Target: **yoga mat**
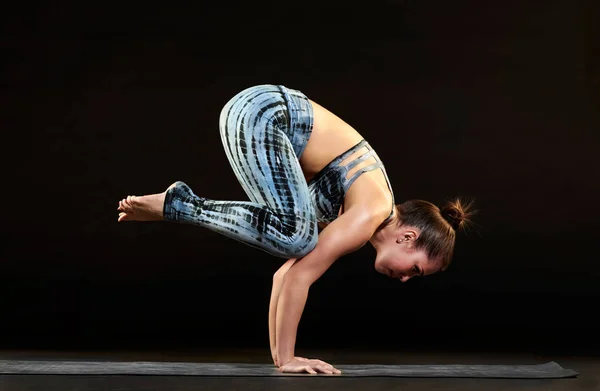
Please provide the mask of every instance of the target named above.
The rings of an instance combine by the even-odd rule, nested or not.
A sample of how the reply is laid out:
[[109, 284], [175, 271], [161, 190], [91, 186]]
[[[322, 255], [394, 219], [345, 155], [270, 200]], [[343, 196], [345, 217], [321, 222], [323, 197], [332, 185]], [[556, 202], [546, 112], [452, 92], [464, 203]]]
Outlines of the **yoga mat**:
[[[68, 375], [157, 375], [180, 376], [255, 377], [288, 376], [315, 376], [306, 374], [294, 374], [280, 373], [273, 365], [261, 364], [158, 362], [137, 361], [133, 362], [103, 361], [14, 360], [0, 360], [0, 374], [45, 374]], [[319, 375], [333, 377], [405, 377], [438, 378], [527, 378], [533, 379], [574, 377], [579, 374], [572, 370], [563, 368], [554, 361], [542, 364], [526, 365], [340, 365], [336, 367], [342, 371], [342, 375]]]

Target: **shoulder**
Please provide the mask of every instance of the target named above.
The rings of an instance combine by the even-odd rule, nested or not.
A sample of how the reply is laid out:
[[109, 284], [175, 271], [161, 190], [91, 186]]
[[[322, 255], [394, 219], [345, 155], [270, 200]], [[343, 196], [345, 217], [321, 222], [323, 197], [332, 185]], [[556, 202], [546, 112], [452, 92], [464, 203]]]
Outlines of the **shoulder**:
[[393, 194], [390, 190], [384, 174], [379, 170], [373, 170], [362, 174], [354, 183], [350, 188], [346, 194], [344, 202], [344, 209], [357, 208], [364, 209], [367, 214], [375, 220], [380, 219], [379, 223], [384, 222], [395, 208]]
[[367, 243], [373, 234], [374, 221], [368, 208], [363, 208], [353, 207], [347, 211], [324, 228], [319, 234], [317, 245], [309, 254], [302, 258], [301, 262], [297, 262], [286, 274], [286, 278], [299, 279], [311, 284], [315, 281], [337, 260], [347, 254], [356, 251]]
[[366, 244], [385, 219], [380, 211], [367, 204], [354, 204], [347, 210], [324, 228], [319, 235], [318, 246], [326, 250], [335, 252], [338, 256], [342, 256], [346, 254], [357, 250]]
[[369, 222], [366, 226], [378, 228], [383, 224], [392, 220], [395, 216], [396, 212], [396, 208], [394, 204], [394, 199], [390, 192], [386, 192], [376, 187], [363, 190], [362, 193], [355, 192], [352, 196], [347, 198], [344, 204], [344, 209], [359, 211], [358, 213]]
[[323, 229], [320, 233], [316, 247], [299, 262], [294, 265], [286, 274], [286, 278], [294, 278], [301, 279], [311, 284], [315, 281], [337, 260], [347, 254], [355, 251], [364, 246], [371, 238], [380, 223], [379, 218], [373, 215], [373, 209], [368, 207], [355, 205]]

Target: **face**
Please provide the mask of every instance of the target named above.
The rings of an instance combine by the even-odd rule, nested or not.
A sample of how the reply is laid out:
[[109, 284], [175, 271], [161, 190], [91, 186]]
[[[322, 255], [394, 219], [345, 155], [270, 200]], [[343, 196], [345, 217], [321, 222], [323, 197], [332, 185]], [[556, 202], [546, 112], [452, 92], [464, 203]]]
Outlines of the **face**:
[[404, 233], [399, 237], [392, 238], [384, 244], [379, 246], [375, 263], [375, 269], [379, 272], [393, 278], [399, 279], [400, 281], [405, 282], [414, 277], [419, 276], [425, 276], [437, 272], [440, 268], [437, 262], [430, 260], [424, 250], [416, 250], [414, 247], [414, 241], [418, 236], [418, 232], [413, 231]]

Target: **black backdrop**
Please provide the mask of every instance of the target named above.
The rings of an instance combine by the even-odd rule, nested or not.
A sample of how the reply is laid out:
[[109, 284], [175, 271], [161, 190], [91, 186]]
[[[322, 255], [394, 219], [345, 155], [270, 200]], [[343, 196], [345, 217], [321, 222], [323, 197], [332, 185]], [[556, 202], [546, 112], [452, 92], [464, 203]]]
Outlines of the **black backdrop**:
[[599, 347], [597, 311], [600, 294], [597, 249], [598, 231], [600, 69], [597, 8], [592, 1], [441, 1], [425, 0], [348, 4], [287, 2], [201, 5], [64, 2], [32, 7], [15, 4], [2, 15], [2, 39], [3, 195], [0, 298], [2, 347], [24, 348], [136, 348], [263, 347], [268, 352], [267, 316], [271, 277], [282, 260], [200, 228], [162, 223], [116, 224], [117, 201], [128, 194], [159, 193], [175, 180], [184, 180], [200, 195], [215, 199], [247, 199], [226, 160], [217, 129], [220, 108], [238, 91], [253, 84], [276, 83], [299, 89], [349, 122], [375, 147], [386, 166], [398, 201], [416, 197], [440, 203], [457, 195], [476, 199], [478, 227], [459, 237], [454, 261], [448, 272], [400, 285], [373, 271], [374, 250], [369, 245], [338, 261], [312, 288], [299, 332], [298, 347], [425, 349], [502, 349], [592, 351]]

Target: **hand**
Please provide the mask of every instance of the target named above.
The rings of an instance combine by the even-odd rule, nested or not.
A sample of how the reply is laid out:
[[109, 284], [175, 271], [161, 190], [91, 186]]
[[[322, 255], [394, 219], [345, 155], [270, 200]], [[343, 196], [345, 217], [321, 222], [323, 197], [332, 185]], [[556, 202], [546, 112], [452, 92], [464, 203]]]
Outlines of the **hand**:
[[279, 367], [279, 371], [285, 373], [304, 373], [315, 374], [319, 373], [330, 374], [341, 374], [341, 371], [335, 368], [331, 365], [323, 361], [316, 359], [310, 359], [299, 357], [294, 357], [294, 359]]
[[[276, 367], [279, 367], [280, 365], [276, 352], [276, 348], [274, 348], [271, 350], [272, 354], [272, 358], [273, 362]], [[308, 361], [308, 359], [307, 358], [299, 357], [294, 357], [297, 359], [303, 361]]]

